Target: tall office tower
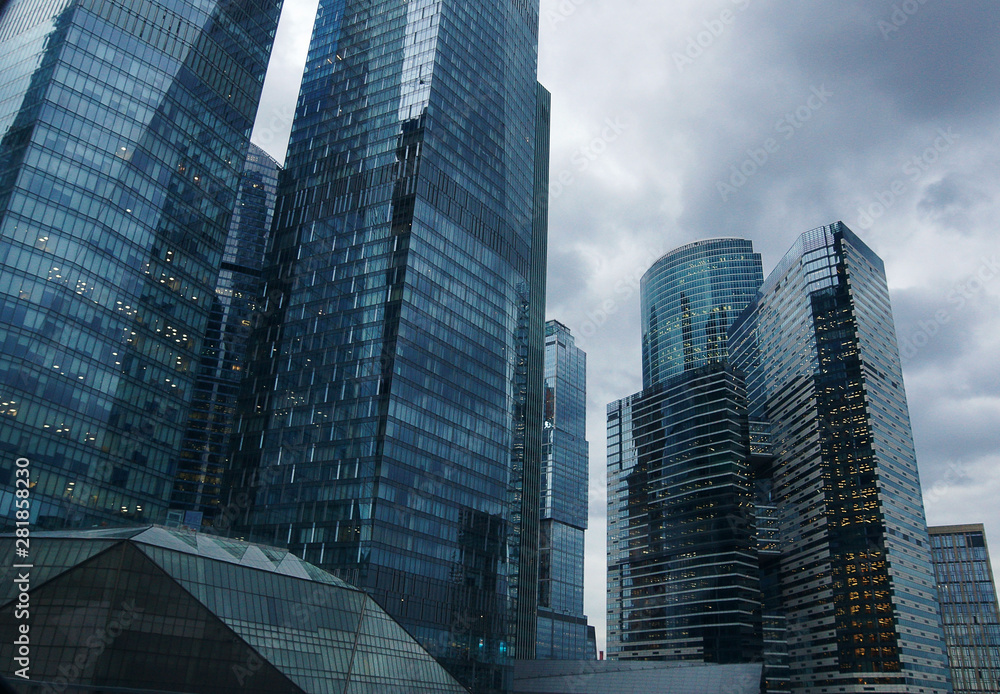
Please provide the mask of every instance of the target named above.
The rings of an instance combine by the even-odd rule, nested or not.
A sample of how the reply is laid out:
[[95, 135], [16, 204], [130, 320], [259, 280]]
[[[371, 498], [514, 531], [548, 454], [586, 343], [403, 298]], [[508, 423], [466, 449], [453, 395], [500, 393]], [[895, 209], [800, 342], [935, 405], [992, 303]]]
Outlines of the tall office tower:
[[[16, 456], [30, 459], [34, 521], [38, 527], [164, 520], [169, 504], [226, 237], [280, 9], [279, 0], [233, 0], [186, 3], [157, 0], [11, 0], [0, 8], [0, 139], [0, 449], [0, 482], [7, 479]], [[8, 522], [9, 485], [3, 483], [2, 517]]]
[[782, 551], [779, 575], [782, 603], [787, 618], [791, 689], [797, 692], [951, 692], [917, 468], [883, 262], [841, 222], [804, 233], [763, 284], [754, 302], [731, 327], [729, 345], [733, 363], [746, 374], [751, 418], [769, 421], [773, 455], [773, 496], [780, 510]]
[[542, 452], [541, 520], [539, 550], [538, 631], [536, 659], [592, 660], [597, 655], [588, 646], [588, 627], [583, 605], [584, 573], [584, 538], [588, 516], [589, 449], [586, 437], [586, 355], [577, 345], [568, 327], [553, 320], [546, 322], [544, 400], [544, 422]]
[[726, 332], [731, 321], [747, 306], [763, 279], [760, 257], [749, 242], [735, 238], [695, 242], [664, 255], [641, 279], [644, 391], [608, 405], [608, 511], [609, 545], [608, 656], [613, 659], [657, 659], [728, 663], [747, 662], [761, 658], [763, 650], [759, 567], [752, 512], [753, 486], [744, 380], [727, 362]]
[[252, 320], [262, 292], [261, 276], [265, 246], [273, 216], [279, 165], [257, 145], [251, 144], [241, 182], [212, 301], [208, 324], [198, 365], [192, 406], [171, 501], [178, 523], [194, 528], [212, 525], [219, 508], [227, 459]]
[[727, 360], [727, 330], [731, 323], [753, 299], [763, 280], [761, 259], [747, 239], [724, 238], [698, 241], [671, 251], [655, 262], [640, 281], [643, 385], [647, 389], [666, 382], [673, 377], [693, 369]]
[[265, 323], [255, 333], [234, 469], [235, 489], [254, 497], [255, 507], [242, 527], [243, 534], [282, 546], [368, 591], [462, 682], [479, 693], [503, 690], [510, 656], [532, 657], [535, 643], [544, 331], [548, 95], [536, 82], [538, 1], [340, 0], [320, 5], [279, 190], [271, 246], [265, 268]]
[[954, 526], [930, 527], [931, 554], [939, 592], [945, 636], [955, 694], [986, 694], [1000, 691], [1000, 611], [983, 524]]

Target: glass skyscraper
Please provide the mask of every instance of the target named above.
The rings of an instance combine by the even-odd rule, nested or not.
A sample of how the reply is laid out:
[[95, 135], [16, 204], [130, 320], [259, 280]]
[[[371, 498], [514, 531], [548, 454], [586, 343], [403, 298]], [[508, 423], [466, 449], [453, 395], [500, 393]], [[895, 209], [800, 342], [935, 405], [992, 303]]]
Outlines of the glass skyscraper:
[[794, 692], [951, 692], [951, 687], [918, 474], [883, 262], [841, 222], [804, 233], [765, 281], [753, 303], [731, 327], [729, 343], [733, 364], [746, 374], [751, 419], [769, 423], [773, 460], [772, 495], [780, 525], [780, 593], [787, 626], [791, 688]]
[[655, 262], [640, 281], [642, 336], [643, 388], [650, 388], [690, 369], [727, 359], [726, 332], [732, 322], [754, 297], [763, 280], [761, 257], [753, 251], [752, 242], [743, 239], [723, 238], [698, 241], [671, 251]]
[[251, 144], [226, 242], [199, 362], [192, 406], [170, 507], [177, 510], [177, 522], [192, 528], [211, 526], [219, 508], [236, 407], [252, 320], [260, 300], [265, 244], [269, 234], [275, 202], [278, 164], [256, 145]]
[[701, 367], [668, 383], [616, 402], [608, 406], [609, 558], [608, 650], [611, 659], [658, 659], [718, 663], [752, 662], [762, 657], [760, 580], [751, 514], [752, 480], [746, 437], [746, 396], [741, 377], [726, 364]]
[[1000, 615], [995, 584], [983, 524], [929, 527], [932, 558], [940, 597], [945, 636], [955, 694], [986, 694], [1000, 691]]
[[510, 657], [533, 657], [535, 641], [544, 339], [544, 291], [549, 98], [536, 82], [538, 0], [463, 2], [453, 0], [333, 0], [320, 4], [279, 189], [273, 235], [263, 275], [266, 286], [262, 324], [254, 331], [233, 470], [236, 490], [246, 490], [256, 503], [240, 527], [243, 535], [285, 547], [370, 593], [463, 683], [477, 692], [501, 691], [508, 683]]
[[763, 279], [760, 255], [743, 239], [717, 239], [693, 243], [668, 253], [651, 267], [641, 280], [644, 391], [608, 405], [608, 654], [611, 659], [680, 660], [713, 663], [735, 663], [759, 660], [763, 654], [760, 578], [752, 512], [753, 486], [744, 378], [727, 363], [726, 333], [730, 323], [749, 303]]
[[35, 527], [83, 526], [165, 518], [177, 470], [225, 242], [280, 9], [278, 0], [175, 1], [157, 0], [11, 0], [0, 11], [0, 289], [0, 516], [9, 521], [11, 466], [19, 455], [31, 460]]
[[542, 446], [542, 493], [539, 556], [538, 633], [536, 659], [591, 660], [597, 656], [589, 646], [587, 619], [583, 612], [584, 566], [584, 536], [588, 520], [589, 449], [586, 437], [586, 355], [577, 345], [568, 327], [551, 319], [546, 323], [544, 401], [544, 424]]

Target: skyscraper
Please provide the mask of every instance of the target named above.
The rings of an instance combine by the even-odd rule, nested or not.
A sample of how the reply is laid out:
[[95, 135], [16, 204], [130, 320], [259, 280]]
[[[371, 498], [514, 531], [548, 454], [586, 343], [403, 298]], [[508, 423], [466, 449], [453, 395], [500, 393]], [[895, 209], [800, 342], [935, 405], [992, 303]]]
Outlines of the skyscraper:
[[728, 357], [726, 332], [733, 321], [754, 297], [763, 280], [761, 256], [754, 252], [751, 240], [722, 238], [698, 241], [673, 250], [656, 261], [640, 280], [642, 337], [643, 388], [650, 388], [666, 382], [672, 377], [697, 367], [725, 361]]
[[209, 319], [198, 365], [192, 406], [171, 501], [171, 508], [176, 510], [178, 521], [189, 527], [211, 526], [220, 504], [223, 480], [228, 455], [253, 314], [260, 301], [262, 287], [260, 278], [275, 202], [278, 164], [256, 145], [251, 144], [244, 169], [216, 286], [213, 294]]
[[544, 321], [548, 95], [536, 82], [538, 1], [471, 3], [439, 0], [342, 0], [320, 4], [279, 190], [273, 239], [263, 277], [267, 284], [263, 324], [255, 331], [233, 471], [237, 489], [249, 490], [256, 504], [242, 526], [244, 535], [283, 546], [368, 591], [460, 680], [478, 692], [500, 691], [506, 684], [508, 657], [532, 657], [535, 644]]
[[[35, 527], [53, 527], [164, 519], [174, 481], [225, 241], [280, 8], [277, 0], [232, 0], [183, 3], [160, 0], [11, 0], [0, 9], [0, 240], [0, 451], [0, 482], [7, 480], [16, 456], [30, 459]], [[3, 484], [1, 507], [7, 510], [10, 485]]]
[[945, 636], [955, 694], [985, 694], [1000, 691], [1000, 611], [983, 524], [929, 527], [932, 559], [940, 598]]
[[883, 262], [841, 222], [804, 233], [765, 281], [754, 301], [731, 327], [729, 345], [733, 363], [746, 375], [751, 419], [768, 423], [773, 454], [773, 499], [779, 510], [781, 546], [779, 577], [782, 607], [787, 617], [791, 688], [797, 692], [951, 692], [918, 474]]
[[611, 659], [656, 659], [724, 663], [748, 662], [763, 657], [760, 581], [752, 512], [753, 488], [745, 386], [741, 375], [729, 365], [725, 334], [731, 322], [749, 303], [763, 279], [760, 258], [748, 240], [716, 239], [685, 245], [660, 258], [641, 279], [644, 391], [608, 405], [608, 654]]
[[552, 319], [546, 323], [544, 401], [544, 424], [542, 446], [542, 491], [539, 555], [538, 630], [536, 658], [580, 660], [596, 658], [596, 654], [588, 648], [588, 624], [583, 608], [584, 570], [584, 537], [588, 519], [589, 448], [586, 438], [586, 355], [577, 345], [568, 327]]

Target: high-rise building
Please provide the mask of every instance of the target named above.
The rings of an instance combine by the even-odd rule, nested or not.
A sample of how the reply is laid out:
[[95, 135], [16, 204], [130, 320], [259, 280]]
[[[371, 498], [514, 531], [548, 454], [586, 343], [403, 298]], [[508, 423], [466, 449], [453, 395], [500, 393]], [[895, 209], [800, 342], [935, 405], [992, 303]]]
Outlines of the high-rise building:
[[726, 339], [728, 325], [750, 302], [763, 279], [761, 260], [748, 240], [717, 239], [692, 243], [668, 253], [651, 267], [641, 280], [644, 391], [608, 405], [608, 654], [611, 659], [682, 660], [711, 663], [738, 663], [759, 660], [763, 653], [760, 577], [752, 514], [753, 487], [745, 386], [741, 375], [729, 366]]
[[928, 528], [931, 544], [931, 552], [941, 605], [941, 610], [954, 690], [955, 694], [986, 694], [1000, 691], [1000, 611], [983, 524], [933, 527]]
[[219, 508], [237, 401], [254, 311], [260, 303], [262, 266], [275, 203], [278, 164], [260, 148], [251, 144], [242, 178], [211, 305], [210, 315], [198, 365], [192, 406], [171, 501], [171, 508], [176, 510], [177, 522], [192, 528], [212, 525]]
[[499, 691], [509, 684], [509, 657], [533, 657], [535, 644], [544, 332], [544, 299], [549, 96], [536, 82], [538, 1], [469, 3], [436, 0], [342, 0], [320, 4], [279, 189], [272, 242], [265, 268], [264, 322], [254, 334], [233, 470], [236, 492], [253, 497], [254, 507], [240, 527], [243, 535], [285, 547], [370, 593], [463, 683], [477, 692]]
[[754, 252], [751, 241], [734, 238], [699, 240], [673, 250], [655, 262], [640, 280], [642, 343], [643, 387], [647, 389], [666, 382], [671, 378], [700, 366], [727, 360], [727, 329], [754, 297], [763, 280], [761, 256]]
[[767, 422], [773, 456], [771, 496], [780, 528], [779, 590], [786, 621], [791, 690], [797, 692], [951, 692], [948, 668], [918, 473], [883, 262], [841, 222], [804, 233], [765, 281], [755, 300], [730, 329], [729, 346], [733, 364], [746, 375], [751, 420]]
[[759, 573], [762, 626], [761, 631], [766, 691], [770, 694], [784, 694], [790, 690], [787, 644], [787, 622], [782, 604], [780, 584], [781, 553], [783, 545], [781, 530], [781, 509], [774, 495], [774, 457], [769, 427], [766, 422], [749, 419], [749, 458], [753, 476], [752, 519]]
[[2, 516], [8, 522], [11, 465], [18, 456], [30, 459], [35, 527], [84, 526], [165, 518], [176, 474], [226, 238], [280, 9], [279, 0], [205, 0], [194, 4], [161, 0], [10, 0], [0, 8], [0, 254], [0, 485]]
[[592, 660], [597, 655], [588, 645], [588, 626], [583, 606], [584, 574], [584, 537], [588, 519], [589, 448], [586, 438], [586, 353], [577, 346], [569, 328], [557, 321], [551, 320], [546, 323], [544, 398], [544, 424], [542, 446], [541, 518], [539, 548], [538, 632], [536, 659]]
[[608, 654], [611, 659], [656, 659], [719, 663], [751, 662], [762, 657], [761, 606], [757, 556], [751, 519], [752, 478], [746, 439], [746, 396], [741, 377], [726, 364], [699, 367], [669, 383], [608, 405], [609, 563]]

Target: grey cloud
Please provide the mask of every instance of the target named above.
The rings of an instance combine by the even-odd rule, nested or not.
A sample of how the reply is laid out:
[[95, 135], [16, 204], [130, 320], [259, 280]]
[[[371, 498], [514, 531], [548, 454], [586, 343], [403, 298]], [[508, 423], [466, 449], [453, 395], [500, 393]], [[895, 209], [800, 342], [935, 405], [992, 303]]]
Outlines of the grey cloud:
[[902, 10], [905, 3], [889, 3], [858, 0], [834, 3], [810, 4], [789, 1], [758, 4], [748, 15], [760, 33], [774, 38], [769, 44], [781, 46], [784, 54], [776, 58], [797, 66], [802, 74], [814, 79], [838, 76], [867, 89], [854, 91], [859, 101], [870, 99], [873, 92], [889, 95], [895, 108], [893, 126], [905, 119], [920, 121], [963, 116], [979, 119], [983, 112], [1000, 104], [1000, 85], [995, 68], [1000, 49], [994, 32], [1000, 18], [1000, 6], [990, 0], [966, 0], [960, 3], [928, 0], [911, 13]]
[[916, 373], [929, 369], [937, 370], [957, 368], [969, 363], [969, 355], [976, 347], [969, 338], [985, 317], [985, 308], [982, 304], [964, 302], [960, 304], [961, 298], [948, 286], [919, 286], [893, 292], [892, 303], [898, 342], [906, 371]]
[[[578, 15], [542, 37], [544, 63], [557, 104], [554, 130], [585, 130], [607, 114], [626, 109], [634, 115], [634, 128], [552, 205], [550, 247], [611, 254], [626, 231], [636, 244], [659, 239], [669, 248], [706, 236], [734, 235], [752, 238], [768, 269], [777, 262], [801, 231], [843, 219], [886, 260], [890, 284], [914, 277], [926, 278], [892, 294], [900, 340], [919, 335], [945, 309], [949, 321], [905, 362], [909, 401], [922, 468], [930, 482], [939, 481], [955, 461], [974, 472], [995, 444], [996, 415], [982, 409], [980, 398], [992, 396], [986, 365], [998, 326], [995, 288], [987, 288], [958, 311], [948, 295], [975, 270], [975, 258], [995, 244], [998, 153], [998, 63], [1000, 6], [988, 1], [952, 3], [929, 0], [886, 40], [877, 22], [892, 15], [893, 3], [855, 0], [833, 3], [782, 2], [752, 2], [701, 56], [679, 73], [670, 57], [730, 3], [587, 2], [589, 16]], [[586, 342], [590, 358], [592, 469], [603, 468], [603, 405], [638, 389], [638, 371], [625, 375], [619, 365], [623, 354], [639, 355], [638, 298], [632, 314]], [[580, 316], [600, 293], [590, 278], [562, 271], [567, 279], [551, 285], [549, 308]], [[725, 203], [716, 186], [770, 139], [780, 146]], [[779, 123], [806, 103], [815, 86], [835, 95], [787, 138]], [[596, 174], [605, 166], [618, 166], [637, 179], [617, 188]], [[588, 586], [588, 601], [602, 601], [604, 585]], [[587, 548], [595, 554], [603, 551], [604, 539], [590, 535]], [[944, 513], [958, 494], [936, 500], [935, 512]], [[859, 207], [880, 212], [864, 226]], [[941, 141], [942, 130], [956, 137]]]
[[[1000, 448], [1000, 432], [995, 425], [999, 408], [995, 397], [993, 407], [987, 410], [979, 398], [950, 398], [934, 393], [934, 397], [917, 408], [910, 408], [920, 468], [925, 479], [933, 481], [944, 475], [950, 464], [967, 465], [996, 453]], [[912, 394], [927, 392], [915, 388]]]
[[919, 204], [920, 208], [929, 212], [945, 212], [959, 208], [968, 207], [971, 203], [968, 182], [959, 182], [956, 176], [950, 176], [927, 187]]
[[951, 174], [927, 186], [918, 204], [918, 208], [934, 222], [944, 228], [966, 236], [973, 236], [978, 228], [977, 217], [980, 209], [985, 206], [992, 206], [995, 196], [984, 189], [978, 180], [971, 180], [967, 177]]

